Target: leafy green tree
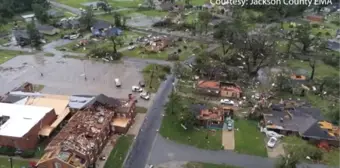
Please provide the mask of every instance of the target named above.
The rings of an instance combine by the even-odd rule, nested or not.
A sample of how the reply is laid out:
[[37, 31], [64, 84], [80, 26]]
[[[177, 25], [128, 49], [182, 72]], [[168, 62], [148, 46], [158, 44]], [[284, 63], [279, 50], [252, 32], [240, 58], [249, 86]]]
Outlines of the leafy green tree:
[[319, 42], [320, 44], [320, 40], [317, 36], [313, 36], [312, 33], [312, 28], [309, 23], [307, 24], [301, 25], [297, 27], [296, 32], [296, 36], [297, 42], [299, 42], [302, 46], [302, 52], [304, 53], [308, 52], [311, 47], [318, 47]]
[[80, 19], [80, 23], [84, 26], [85, 29], [90, 29], [94, 22], [94, 16], [93, 9], [91, 7], [87, 7], [85, 10], [85, 12], [83, 12]]
[[208, 27], [210, 20], [211, 22], [212, 16], [212, 14], [208, 11], [201, 11], [200, 13], [199, 11], [198, 18], [200, 21], [205, 30], [206, 35], [208, 31]]
[[116, 55], [117, 51], [117, 45], [120, 45], [120, 47], [123, 43], [122, 37], [121, 39], [119, 36], [111, 36], [110, 39], [111, 43], [112, 41], [113, 47], [113, 51]]
[[47, 8], [42, 5], [43, 4], [34, 3], [33, 5], [32, 3], [32, 8], [36, 18], [38, 18], [36, 19], [42, 23], [47, 23], [49, 21], [49, 17], [47, 12]]
[[115, 11], [113, 15], [114, 19], [114, 23], [116, 27], [122, 27], [122, 15], [120, 13], [116, 12]]
[[41, 36], [39, 32], [36, 28], [35, 22], [33, 19], [32, 22], [28, 24], [27, 25], [26, 27], [28, 35], [29, 35], [30, 42], [31, 46], [36, 48], [39, 49], [40, 49], [41, 43], [42, 45], [41, 40]]

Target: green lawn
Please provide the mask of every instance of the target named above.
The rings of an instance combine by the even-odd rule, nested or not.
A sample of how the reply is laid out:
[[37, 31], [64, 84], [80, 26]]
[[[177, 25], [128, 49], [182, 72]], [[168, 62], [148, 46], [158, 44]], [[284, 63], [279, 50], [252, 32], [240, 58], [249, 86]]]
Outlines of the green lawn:
[[150, 64], [143, 69], [143, 73], [144, 81], [146, 85], [144, 89], [151, 92], [157, 92], [158, 89], [161, 83], [165, 79], [166, 75], [170, 73], [171, 72], [165, 69], [166, 66], [153, 64]]
[[[114, 1], [116, 0], [107, 0], [110, 5], [115, 8], [115, 7], [122, 8], [138, 8], [138, 5], [142, 3], [144, 1], [140, 0], [135, 0], [129, 1], [131, 0], [126, 1], [120, 0]], [[57, 0], [57, 2], [71, 6], [77, 8], [84, 8], [86, 7], [81, 4], [85, 3], [90, 2], [96, 2], [93, 0]]]
[[[340, 159], [340, 152], [338, 148], [334, 148], [327, 152], [327, 151], [322, 150], [323, 156], [322, 155], [322, 160], [320, 161], [322, 164], [326, 164], [326, 165], [339, 167]], [[283, 141], [285, 149], [286, 150], [293, 150], [293, 152], [295, 147], [301, 145], [306, 145], [307, 147], [310, 145], [314, 147], [316, 146], [312, 144], [310, 144], [304, 140], [299, 137], [291, 136], [286, 136], [288, 137], [284, 137]], [[298, 151], [301, 152], [301, 155], [306, 155], [307, 157], [309, 153], [304, 152], [302, 151]]]
[[127, 136], [123, 135], [118, 139], [118, 140], [116, 144], [110, 154], [104, 166], [104, 168], [121, 168], [124, 160], [133, 141], [134, 136], [128, 135]]
[[[103, 40], [105, 41], [94, 41], [85, 46], [86, 50], [85, 51], [83, 47], [80, 47], [76, 48], [75, 45], [79, 43], [79, 40], [77, 40], [66, 45], [57, 47], [58, 50], [65, 48], [68, 51], [80, 53], [86, 53], [90, 50], [100, 46], [113, 47], [113, 45], [111, 41], [107, 39]], [[134, 41], [138, 37], [143, 35], [140, 33], [135, 32], [126, 30], [125, 29], [122, 36], [123, 42], [124, 43], [122, 46], [118, 45], [117, 48], [118, 49], [128, 46], [129, 42]]]
[[[12, 161], [13, 165], [13, 168], [18, 168], [27, 167], [29, 166], [29, 162], [27, 161], [17, 160], [13, 159]], [[10, 162], [8, 158], [6, 157], [2, 158], [4, 157], [0, 157], [0, 168], [10, 168]]]
[[239, 168], [241, 167], [232, 166], [221, 164], [222, 165], [207, 163], [194, 162], [190, 162], [188, 163], [183, 167], [186, 168]]
[[[336, 29], [332, 28], [328, 28], [326, 24], [319, 24], [324, 26], [326, 27], [324, 28], [323, 29], [319, 27], [317, 28], [312, 27], [311, 31], [313, 35], [317, 35], [320, 32], [321, 37], [334, 37], [336, 33]], [[292, 30], [296, 28], [290, 27], [290, 23], [286, 22], [283, 25], [283, 29], [288, 30]], [[329, 36], [326, 35], [327, 32], [331, 35]], [[313, 24], [317, 24], [319, 23], [310, 23]]]
[[[318, 61], [316, 64], [315, 77], [317, 78], [321, 78], [327, 76], [339, 76], [339, 70], [333, 67], [323, 63], [324, 62]], [[292, 68], [293, 70], [304, 69], [310, 72], [311, 72], [312, 69], [310, 68], [309, 63], [308, 61], [304, 61], [302, 62], [299, 60], [288, 60], [287, 63], [288, 67]]]
[[[163, 51], [157, 52], [159, 53], [153, 52], [152, 53], [148, 52], [149, 53], [143, 52], [145, 47], [140, 46], [136, 48], [133, 50], [127, 50], [123, 52], [123, 55], [131, 57], [136, 57], [140, 58], [151, 59], [168, 60], [168, 55], [172, 53], [177, 52], [179, 48], [181, 51], [179, 54], [179, 60], [181, 61], [185, 60], [193, 54], [197, 52], [194, 52], [194, 51], [199, 45], [198, 43], [194, 42], [186, 42], [188, 43], [180, 42], [175, 42], [173, 43], [177, 43], [175, 47], [170, 48], [168, 47]], [[187, 46], [187, 48], [185, 50], [183, 46]]]
[[136, 112], [139, 113], [146, 113], [147, 112], [147, 108], [139, 106], [136, 106]]
[[235, 151], [241, 153], [260, 156], [267, 157], [267, 153], [264, 139], [264, 135], [260, 132], [255, 121], [246, 120], [242, 119], [237, 119], [239, 120], [235, 120], [235, 128], [239, 130], [235, 130]]
[[0, 65], [13, 58], [18, 55], [22, 54], [25, 52], [18, 51], [4, 50], [0, 50]]
[[171, 106], [172, 102], [168, 102], [166, 110], [166, 115], [164, 116], [160, 130], [160, 134], [165, 138], [169, 139], [178, 143], [180, 143], [193, 146], [198, 148], [214, 150], [220, 150], [222, 147], [222, 130], [211, 130], [203, 128], [195, 128], [186, 130], [182, 127], [178, 117], [179, 116], [175, 115], [181, 112], [177, 110], [182, 110], [182, 107], [187, 107], [188, 109], [190, 105], [195, 103], [196, 100], [191, 99], [182, 97], [180, 97], [179, 104], [174, 104], [173, 109]]

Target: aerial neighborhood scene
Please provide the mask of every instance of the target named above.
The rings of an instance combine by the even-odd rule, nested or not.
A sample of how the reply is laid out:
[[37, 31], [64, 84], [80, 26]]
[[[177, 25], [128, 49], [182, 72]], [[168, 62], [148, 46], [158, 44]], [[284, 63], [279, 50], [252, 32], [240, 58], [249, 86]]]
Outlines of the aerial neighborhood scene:
[[218, 0], [0, 0], [0, 168], [340, 168], [340, 138], [339, 113], [340, 97], [340, 3], [336, 0], [313, 0], [309, 1], [289, 0], [244, 0], [240, 1]]

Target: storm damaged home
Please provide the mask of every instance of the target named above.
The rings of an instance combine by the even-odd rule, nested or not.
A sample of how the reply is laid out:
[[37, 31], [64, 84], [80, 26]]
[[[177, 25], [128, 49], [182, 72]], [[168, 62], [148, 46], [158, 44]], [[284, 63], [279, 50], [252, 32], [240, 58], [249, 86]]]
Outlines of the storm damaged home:
[[213, 96], [223, 97], [232, 98], [240, 98], [242, 95], [242, 91], [240, 87], [234, 83], [227, 82], [223, 82], [208, 80], [199, 80], [194, 87], [198, 93]]
[[322, 115], [320, 110], [312, 107], [309, 103], [302, 101], [297, 101], [289, 100], [285, 101], [282, 101], [278, 104], [271, 105], [271, 111], [262, 115], [264, 119], [262, 123], [264, 127], [270, 130], [286, 135], [296, 135], [302, 137], [302, 138], [311, 142], [316, 143], [326, 142], [331, 145], [338, 146], [339, 144], [339, 128], [326, 121]]
[[196, 104], [198, 105], [192, 105], [191, 110], [192, 112], [196, 117], [200, 124], [201, 125], [207, 128], [211, 128], [216, 129], [222, 128], [228, 117], [231, 117], [232, 119], [235, 110], [233, 107], [219, 106], [220, 107], [207, 108], [206, 106]]
[[[64, 127], [48, 145], [45, 149], [45, 153], [37, 164], [37, 168], [53, 168], [57, 167], [76, 168], [86, 168], [89, 166], [94, 164], [98, 158], [101, 152], [113, 133], [120, 132], [114, 124], [115, 118], [119, 118], [123, 120], [123, 123], [119, 126], [124, 127], [123, 131], [127, 130], [126, 126], [130, 126], [129, 121], [133, 120], [134, 115], [135, 100], [129, 100], [130, 103], [106, 96], [102, 94], [95, 97], [95, 101], [93, 101], [85, 108], [76, 112]], [[124, 120], [125, 119], [131, 119], [129, 120]]]

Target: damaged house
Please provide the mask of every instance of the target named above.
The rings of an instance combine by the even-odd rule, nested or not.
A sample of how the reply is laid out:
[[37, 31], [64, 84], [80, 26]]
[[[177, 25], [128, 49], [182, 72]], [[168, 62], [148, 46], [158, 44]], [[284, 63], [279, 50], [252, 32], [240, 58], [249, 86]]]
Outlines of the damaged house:
[[213, 96], [232, 98], [239, 98], [242, 96], [242, 92], [241, 88], [237, 85], [233, 83], [225, 82], [213, 81], [203, 80], [199, 80], [194, 87], [198, 93]]
[[269, 130], [277, 132], [281, 134], [290, 135], [296, 135], [301, 137], [314, 143], [326, 142], [331, 145], [338, 146], [339, 144], [339, 127], [330, 126], [331, 124], [324, 120], [323, 116], [321, 114], [320, 110], [312, 107], [307, 103], [303, 101], [284, 101], [278, 104], [271, 105], [271, 111], [263, 114], [264, 119], [263, 122], [265, 127]]
[[[122, 131], [123, 132], [127, 130], [125, 127], [130, 126], [135, 115], [135, 100], [123, 101], [105, 96], [102, 94], [95, 97], [95, 100], [90, 103], [86, 108], [75, 113], [65, 126], [48, 145], [45, 149], [45, 153], [37, 164], [37, 168], [54, 168], [58, 167], [75, 168], [86, 168], [95, 163], [104, 147], [112, 134]], [[119, 117], [121, 121], [114, 120]]]
[[207, 128], [217, 129], [221, 129], [226, 121], [226, 120], [228, 117], [232, 117], [235, 110], [233, 107], [219, 106], [220, 107], [207, 108], [206, 106], [197, 104], [198, 105], [192, 105], [191, 110], [192, 112], [196, 117], [200, 124], [201, 125]]
[[151, 37], [148, 41], [148, 42], [145, 47], [145, 50], [149, 52], [156, 52], [163, 51], [165, 48], [169, 46], [171, 41], [168, 37], [164, 36], [155, 36]]

